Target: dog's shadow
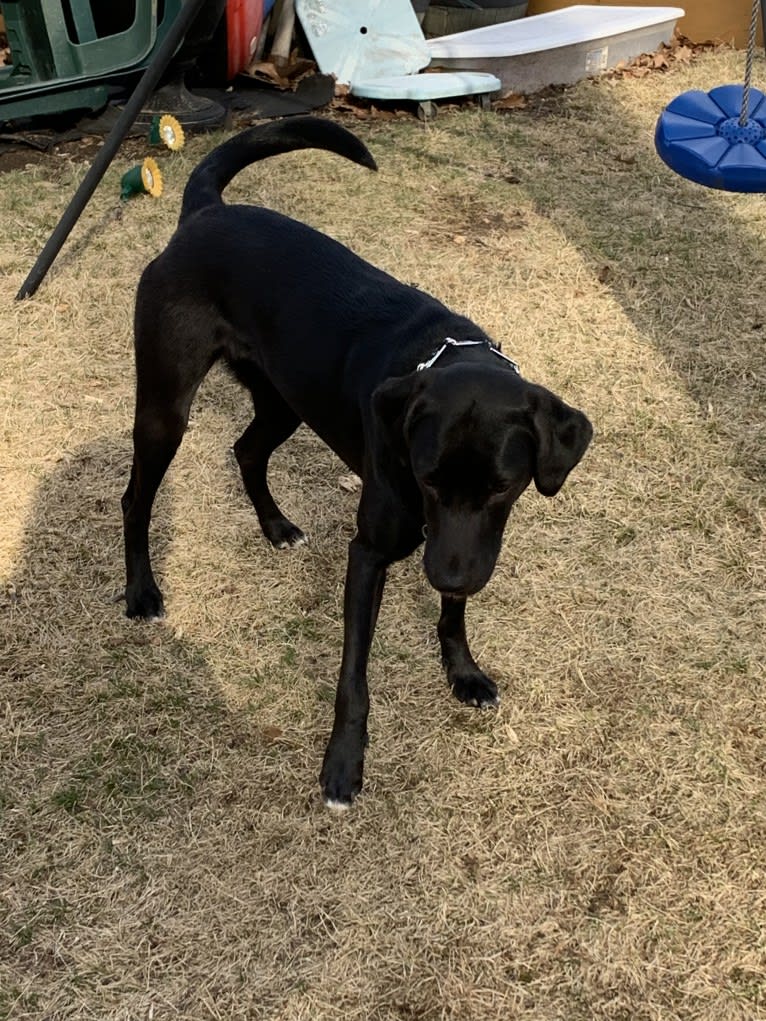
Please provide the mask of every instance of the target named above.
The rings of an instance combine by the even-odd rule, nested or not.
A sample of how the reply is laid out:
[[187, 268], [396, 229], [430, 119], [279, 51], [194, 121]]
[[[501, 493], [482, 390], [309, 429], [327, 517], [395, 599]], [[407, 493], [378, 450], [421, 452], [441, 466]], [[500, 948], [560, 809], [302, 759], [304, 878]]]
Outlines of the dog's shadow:
[[[317, 780], [331, 723], [336, 651], [318, 651], [310, 633], [292, 635], [298, 658], [291, 668], [303, 681], [298, 714], [289, 700], [297, 696], [273, 678], [256, 690], [256, 704], [221, 685], [221, 650], [244, 671], [258, 667], [228, 635], [183, 634], [172, 616], [162, 625], [127, 620], [121, 595], [124, 570], [119, 500], [129, 471], [130, 439], [122, 437], [90, 444], [63, 458], [38, 485], [12, 573], [0, 581], [0, 857], [3, 869], [3, 933], [12, 951], [5, 977], [19, 1016], [36, 1016], [54, 1003], [99, 1010], [94, 998], [119, 995], [143, 1016], [150, 1001], [144, 962], [146, 946], [171, 948], [150, 980], [171, 998], [178, 996], [179, 975], [191, 1003], [198, 994], [194, 975], [210, 967], [209, 936], [214, 929], [244, 961], [252, 960], [251, 929], [271, 932], [269, 947], [295, 938], [291, 912], [279, 913], [273, 901], [275, 886], [290, 887], [291, 863], [306, 839], [344, 843], [337, 821], [323, 806]], [[153, 542], [155, 567], [162, 581], [178, 552], [182, 496], [171, 474], [159, 492]], [[296, 563], [320, 595], [342, 584], [343, 559], [334, 555], [332, 567], [321, 556]], [[250, 592], [263, 582], [260, 569], [269, 559], [282, 560], [264, 541], [249, 567], [256, 574]], [[363, 839], [373, 842], [376, 817], [360, 808], [353, 817]], [[310, 671], [314, 656], [328, 657], [327, 675]], [[290, 607], [278, 611], [288, 648]], [[246, 920], [237, 924], [230, 907], [235, 900]]]
[[[294, 799], [296, 812], [319, 804], [317, 775], [332, 713], [325, 689], [331, 678], [315, 683], [306, 700], [311, 712], [294, 735], [257, 716], [243, 700], [231, 699], [220, 686], [203, 643], [184, 636], [170, 623], [151, 625], [126, 619], [122, 594], [124, 571], [119, 501], [131, 463], [128, 438], [95, 442], [62, 459], [37, 489], [13, 573], [0, 586], [0, 693], [10, 721], [5, 737], [13, 747], [5, 766], [5, 797], [22, 832], [32, 826], [30, 816], [42, 806], [57, 816], [84, 819], [105, 830], [123, 827], [126, 819], [190, 811], [201, 797], [238, 798], [245, 789], [253, 807]], [[160, 578], [172, 544], [174, 498], [172, 477], [165, 480], [155, 507], [162, 524], [153, 533], [154, 564]], [[218, 768], [225, 758], [232, 758], [231, 768]], [[318, 564], [313, 585], [326, 570]]]

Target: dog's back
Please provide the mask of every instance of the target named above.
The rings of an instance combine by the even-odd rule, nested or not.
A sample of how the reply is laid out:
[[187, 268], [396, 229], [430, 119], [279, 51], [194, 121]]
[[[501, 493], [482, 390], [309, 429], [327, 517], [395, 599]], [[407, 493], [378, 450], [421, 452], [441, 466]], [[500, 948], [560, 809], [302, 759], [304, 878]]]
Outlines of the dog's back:
[[312, 147], [335, 153], [372, 170], [376, 164], [363, 143], [336, 123], [310, 116], [259, 126], [239, 134], [211, 152], [192, 173], [186, 187], [178, 229], [163, 253], [148, 266], [138, 288], [136, 315], [136, 353], [138, 362], [157, 358], [157, 322], [168, 322], [177, 339], [163, 337], [163, 346], [193, 357], [206, 367], [222, 357], [248, 386], [254, 368], [263, 373], [291, 408], [355, 470], [360, 468], [361, 413], [379, 379], [406, 372], [419, 360], [421, 345], [435, 343], [452, 328], [477, 329], [430, 296], [391, 277], [330, 237], [301, 222], [257, 205], [224, 204], [221, 192], [240, 169], [269, 156]]

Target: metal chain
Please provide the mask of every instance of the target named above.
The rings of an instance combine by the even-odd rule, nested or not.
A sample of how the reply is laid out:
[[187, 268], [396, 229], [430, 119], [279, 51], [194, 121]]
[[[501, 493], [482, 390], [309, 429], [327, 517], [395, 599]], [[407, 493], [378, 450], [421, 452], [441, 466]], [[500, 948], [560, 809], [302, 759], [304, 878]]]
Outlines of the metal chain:
[[481, 340], [475, 341], [469, 340], [459, 341], [451, 337], [447, 337], [441, 346], [427, 361], [419, 363], [416, 367], [416, 371], [420, 372], [433, 366], [447, 348], [449, 346], [455, 347], [472, 346], [487, 346], [491, 352], [508, 363], [517, 374], [521, 375], [519, 366], [516, 362], [501, 351], [499, 346], [488, 340]]
[[749, 102], [751, 86], [753, 60], [755, 44], [757, 21], [761, 0], [753, 0], [749, 34], [745, 74], [742, 98], [742, 105], [739, 120], [740, 127], [744, 127], [748, 119], [749, 109]]

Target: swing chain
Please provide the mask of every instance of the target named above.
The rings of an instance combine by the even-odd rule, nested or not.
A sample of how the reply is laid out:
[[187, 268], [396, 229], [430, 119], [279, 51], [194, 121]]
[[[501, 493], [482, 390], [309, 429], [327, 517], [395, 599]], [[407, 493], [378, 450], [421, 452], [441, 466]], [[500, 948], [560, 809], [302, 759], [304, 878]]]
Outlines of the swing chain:
[[741, 111], [739, 119], [739, 127], [744, 127], [748, 120], [753, 60], [758, 16], [761, 0], [753, 0], [748, 43]]

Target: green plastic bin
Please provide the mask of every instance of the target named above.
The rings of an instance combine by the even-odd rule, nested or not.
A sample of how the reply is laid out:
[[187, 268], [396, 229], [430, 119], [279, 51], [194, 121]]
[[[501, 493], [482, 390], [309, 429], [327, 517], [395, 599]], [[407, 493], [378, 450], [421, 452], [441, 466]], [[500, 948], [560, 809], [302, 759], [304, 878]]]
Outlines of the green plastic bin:
[[127, 73], [140, 70], [148, 64], [152, 54], [181, 8], [183, 0], [164, 0], [160, 14], [157, 0], [133, 0], [134, 10], [128, 2], [118, 6], [122, 24], [111, 15], [111, 24], [119, 26], [117, 31], [104, 30], [97, 0], [0, 0], [13, 63], [0, 78], [0, 122], [75, 109], [96, 110], [104, 106], [109, 96], [109, 82]]

